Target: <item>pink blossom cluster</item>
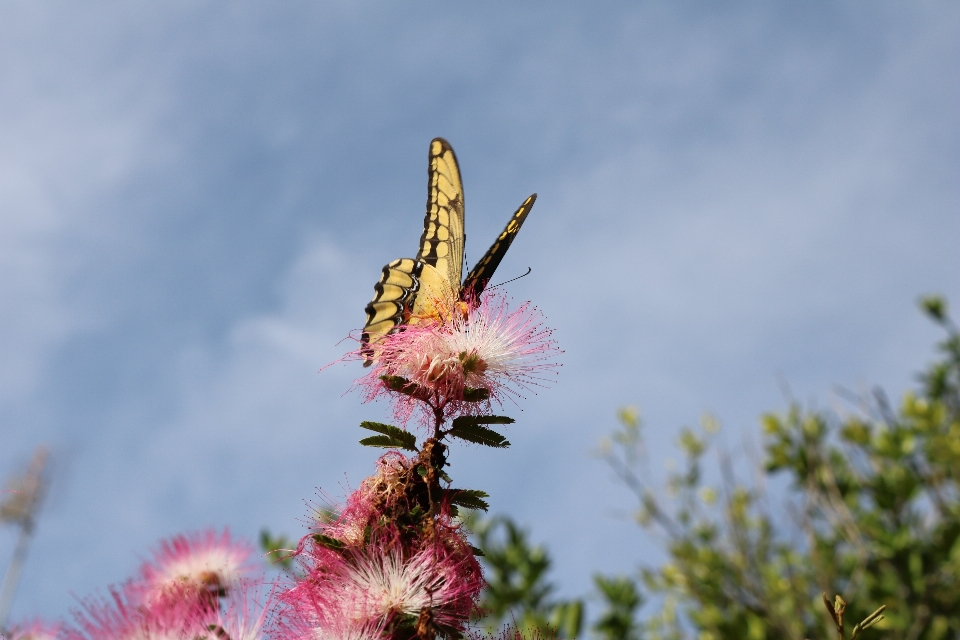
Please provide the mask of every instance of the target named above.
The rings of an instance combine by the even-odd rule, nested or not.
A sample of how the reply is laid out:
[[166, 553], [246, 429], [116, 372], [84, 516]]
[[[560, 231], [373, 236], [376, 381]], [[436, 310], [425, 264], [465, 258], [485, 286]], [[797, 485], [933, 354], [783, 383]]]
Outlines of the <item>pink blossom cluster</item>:
[[277, 637], [340, 640], [376, 640], [390, 638], [431, 638], [438, 634], [457, 638], [464, 630], [484, 584], [482, 573], [461, 525], [450, 516], [449, 505], [438, 502], [431, 506], [428, 485], [422, 477], [423, 455], [409, 458], [393, 450], [379, 459], [377, 473], [367, 479], [351, 494], [337, 516], [315, 524], [313, 531], [301, 541], [296, 556], [300, 572], [277, 597], [280, 603], [276, 626]]
[[[235, 540], [225, 531], [220, 533], [210, 530], [190, 535], [179, 535], [161, 542], [154, 555], [143, 563], [135, 578], [109, 590], [109, 597], [86, 600], [74, 615], [74, 624], [63, 626], [55, 636], [59, 640], [251, 640], [260, 639], [266, 611], [256, 603], [257, 583], [251, 579], [251, 557], [253, 550], [249, 544]], [[21, 640], [35, 637], [28, 635], [15, 636]]]
[[[375, 355], [373, 369], [358, 381], [366, 401], [385, 396], [393, 400], [395, 418], [403, 424], [420, 408], [422, 422], [429, 423], [437, 410], [449, 416], [458, 413], [482, 413], [490, 410], [492, 402], [502, 403], [508, 397], [515, 397], [547, 382], [560, 366], [553, 361], [560, 352], [538, 309], [527, 302], [511, 310], [505, 295], [486, 291], [478, 300], [460, 303], [450, 312], [399, 327], [393, 332], [378, 339], [372, 351]], [[354, 355], [366, 359], [371, 351], [362, 349]], [[398, 392], [397, 380], [403, 381]]]
[[[382, 435], [372, 446], [401, 446], [417, 453], [410, 457], [393, 449], [379, 458], [375, 473], [361, 483], [334, 515], [314, 518], [310, 531], [289, 554], [295, 563], [262, 599], [264, 584], [251, 580], [251, 546], [211, 530], [164, 540], [131, 581], [110, 589], [107, 598], [85, 600], [70, 625], [54, 628], [37, 623], [13, 629], [11, 640], [293, 640], [427, 640], [468, 637], [467, 626], [486, 582], [453, 504], [477, 506], [463, 495], [486, 495], [481, 492], [453, 491], [446, 473], [447, 437], [482, 443], [499, 434], [479, 426], [492, 406], [545, 383], [558, 366], [552, 358], [559, 352], [537, 309], [525, 303], [511, 311], [504, 296], [487, 292], [475, 301], [457, 301], [437, 315], [404, 325], [353, 355], [366, 359], [373, 353], [374, 369], [358, 381], [368, 400], [387, 395], [400, 422], [406, 422], [415, 412], [433, 430], [417, 449], [414, 438], [389, 425], [377, 425]], [[456, 427], [456, 417], [476, 416], [463, 421], [474, 428]], [[516, 632], [508, 632], [501, 640], [519, 640]]]

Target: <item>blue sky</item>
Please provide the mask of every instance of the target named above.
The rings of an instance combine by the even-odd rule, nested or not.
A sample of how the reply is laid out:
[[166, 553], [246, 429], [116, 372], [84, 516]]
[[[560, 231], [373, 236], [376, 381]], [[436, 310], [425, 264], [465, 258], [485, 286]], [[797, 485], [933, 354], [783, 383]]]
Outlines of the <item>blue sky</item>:
[[[654, 455], [650, 474], [661, 477], [679, 428], [709, 411], [719, 416], [730, 449], [757, 443], [757, 415], [784, 406], [781, 379], [797, 398], [828, 408], [835, 386], [881, 385], [898, 395], [928, 359], [937, 333], [914, 309], [918, 295], [939, 291], [960, 304], [960, 154], [958, 150], [960, 11], [955, 3], [489, 3], [451, 8], [450, 3], [21, 3], [0, 5], [0, 470], [15, 471], [41, 441], [54, 447], [56, 480], [27, 565], [13, 616], [64, 614], [79, 596], [124, 578], [158, 538], [215, 524], [252, 537], [263, 526], [295, 535], [318, 487], [335, 497], [370, 473], [377, 452], [358, 446], [360, 419], [385, 419], [386, 409], [345, 393], [360, 366], [320, 367], [343, 354], [341, 339], [358, 326], [383, 263], [414, 253], [421, 230], [428, 140], [442, 134], [456, 147], [465, 181], [468, 259], [479, 256], [525, 196], [535, 191], [540, 199], [498, 273], [505, 279], [533, 269], [508, 292], [543, 309], [565, 353], [559, 383], [512, 409], [511, 450], [456, 449], [451, 472], [461, 485], [488, 489], [494, 509], [527, 524], [556, 556], [556, 578], [566, 595], [587, 593], [592, 571], [623, 571], [658, 558], [656, 543], [624, 518], [631, 499], [591, 453], [621, 404], [640, 404]], [[0, 531], [0, 557], [7, 561], [14, 537]]]

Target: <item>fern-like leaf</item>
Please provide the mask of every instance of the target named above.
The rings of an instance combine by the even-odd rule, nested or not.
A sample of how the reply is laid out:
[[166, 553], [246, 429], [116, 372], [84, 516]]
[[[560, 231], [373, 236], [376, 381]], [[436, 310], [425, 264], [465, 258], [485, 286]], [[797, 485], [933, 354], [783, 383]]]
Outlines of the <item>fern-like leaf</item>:
[[365, 421], [360, 424], [361, 428], [373, 431], [382, 434], [381, 436], [374, 436], [366, 438], [360, 441], [361, 445], [368, 446], [390, 448], [399, 448], [416, 452], [416, 436], [411, 433], [394, 426], [376, 422]]
[[486, 446], [497, 448], [507, 448], [511, 444], [504, 436], [493, 430], [479, 425], [462, 424], [453, 426], [448, 433], [448, 435], [470, 442]]

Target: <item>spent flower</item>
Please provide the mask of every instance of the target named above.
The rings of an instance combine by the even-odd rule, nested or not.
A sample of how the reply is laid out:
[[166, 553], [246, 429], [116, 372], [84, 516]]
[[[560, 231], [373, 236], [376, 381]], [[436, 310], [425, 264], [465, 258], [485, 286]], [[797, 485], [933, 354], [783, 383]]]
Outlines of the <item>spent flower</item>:
[[350, 494], [342, 508], [337, 510], [335, 517], [316, 523], [315, 530], [340, 542], [347, 546], [358, 546], [363, 544], [371, 526], [387, 515], [389, 508], [402, 498], [408, 486], [415, 458], [409, 458], [397, 451], [389, 451], [378, 459], [376, 473], [362, 481], [358, 489]]

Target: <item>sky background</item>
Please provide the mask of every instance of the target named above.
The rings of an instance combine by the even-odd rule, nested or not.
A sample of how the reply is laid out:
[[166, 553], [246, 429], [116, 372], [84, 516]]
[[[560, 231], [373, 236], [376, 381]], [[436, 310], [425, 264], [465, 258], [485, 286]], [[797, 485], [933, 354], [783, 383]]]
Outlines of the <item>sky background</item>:
[[[125, 578], [160, 537], [216, 525], [253, 538], [262, 527], [296, 536], [317, 489], [338, 498], [372, 472], [378, 452], [357, 445], [362, 419], [386, 420], [387, 409], [346, 392], [362, 369], [354, 362], [317, 371], [351, 346], [341, 339], [360, 325], [383, 263], [415, 254], [423, 217], [429, 139], [444, 135], [456, 148], [465, 182], [468, 260], [478, 258], [529, 193], [540, 198], [497, 274], [500, 281], [533, 270], [507, 290], [540, 306], [564, 351], [558, 384], [504, 411], [516, 418], [509, 451], [455, 447], [450, 471], [459, 485], [487, 489], [494, 512], [513, 515], [552, 551], [561, 595], [587, 595], [593, 571], [624, 572], [660, 558], [656, 542], [629, 521], [630, 495], [592, 453], [622, 404], [640, 405], [652, 453], [650, 475], [662, 478], [680, 428], [709, 410], [722, 421], [725, 446], [738, 452], [759, 444], [757, 415], [785, 407], [784, 382], [801, 401], [829, 408], [837, 384], [856, 389], [879, 383], [897, 397], [931, 358], [939, 332], [915, 310], [918, 295], [938, 291], [960, 304], [960, 6], [955, 3], [805, 2], [482, 3], [284, 2], [35, 3], [24, 0], [0, 3], [0, 476], [22, 468], [39, 442], [54, 447], [56, 472], [14, 608], [14, 617], [64, 615], [79, 597]], [[14, 531], [0, 531], [0, 567], [12, 551]], [[752, 462], [741, 454], [737, 471], [749, 478]]]

